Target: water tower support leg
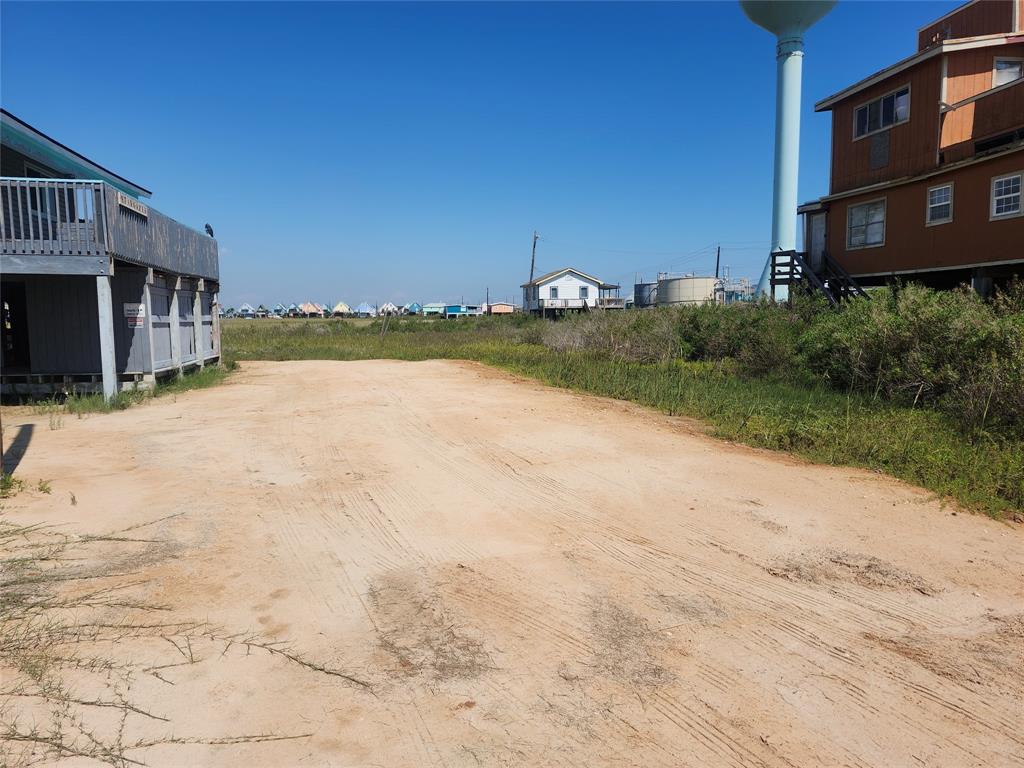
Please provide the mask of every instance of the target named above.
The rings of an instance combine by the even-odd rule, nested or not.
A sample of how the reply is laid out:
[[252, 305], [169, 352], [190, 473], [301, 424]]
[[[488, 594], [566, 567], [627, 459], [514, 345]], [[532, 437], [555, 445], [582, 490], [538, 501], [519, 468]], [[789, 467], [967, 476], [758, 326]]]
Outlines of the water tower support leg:
[[[798, 36], [788, 36], [779, 38], [777, 50], [777, 91], [772, 234], [772, 252], [796, 249], [797, 189], [799, 165], [800, 107], [803, 48], [802, 38]], [[770, 257], [759, 280], [759, 293], [768, 294], [772, 290], [769, 283]]]

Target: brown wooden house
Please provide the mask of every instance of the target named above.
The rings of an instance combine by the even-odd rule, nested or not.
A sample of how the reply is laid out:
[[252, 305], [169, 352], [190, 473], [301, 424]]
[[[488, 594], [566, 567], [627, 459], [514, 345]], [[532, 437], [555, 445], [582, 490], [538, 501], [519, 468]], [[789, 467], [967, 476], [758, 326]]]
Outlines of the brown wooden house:
[[918, 31], [917, 53], [815, 104], [816, 112], [831, 111], [833, 124], [830, 191], [827, 196], [802, 206], [806, 258], [813, 270], [832, 259], [862, 285], [877, 285], [897, 277], [946, 288], [970, 281], [982, 293], [1024, 270], [1024, 0], [973, 0]]

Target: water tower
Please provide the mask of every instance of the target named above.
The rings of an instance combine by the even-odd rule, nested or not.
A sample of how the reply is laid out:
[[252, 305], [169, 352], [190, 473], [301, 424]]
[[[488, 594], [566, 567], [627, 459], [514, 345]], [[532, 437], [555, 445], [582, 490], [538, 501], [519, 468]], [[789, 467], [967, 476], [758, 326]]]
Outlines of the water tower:
[[[771, 252], [796, 250], [797, 191], [799, 155], [800, 104], [803, 49], [803, 33], [830, 11], [837, 0], [739, 0], [743, 11], [752, 22], [777, 36], [777, 85], [772, 232]], [[758, 287], [758, 295], [767, 295], [770, 290], [769, 276], [771, 261], [770, 256], [761, 275]]]

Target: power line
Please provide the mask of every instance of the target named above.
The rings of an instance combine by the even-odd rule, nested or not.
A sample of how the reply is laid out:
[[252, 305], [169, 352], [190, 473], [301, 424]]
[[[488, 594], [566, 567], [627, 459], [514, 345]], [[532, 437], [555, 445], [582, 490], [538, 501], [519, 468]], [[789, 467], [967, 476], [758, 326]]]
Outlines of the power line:
[[564, 247], [570, 247], [592, 252], [607, 253], [613, 253], [627, 255], [673, 256], [680, 254], [680, 249], [660, 250], [654, 250], [614, 248], [600, 248], [582, 244], [550, 239], [545, 237], [542, 238], [545, 243]]

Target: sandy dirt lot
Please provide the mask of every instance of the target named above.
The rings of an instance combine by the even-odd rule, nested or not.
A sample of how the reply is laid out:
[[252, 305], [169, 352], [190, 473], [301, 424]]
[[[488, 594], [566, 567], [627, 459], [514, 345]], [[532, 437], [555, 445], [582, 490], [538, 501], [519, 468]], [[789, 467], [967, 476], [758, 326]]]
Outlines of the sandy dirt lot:
[[[953, 511], [913, 488], [865, 471], [825, 468], [708, 439], [691, 425], [625, 404], [554, 390], [463, 362], [245, 363], [226, 385], [110, 414], [48, 425], [46, 416], [4, 415], [9, 440], [28, 421], [36, 427], [18, 471], [26, 480], [50, 479], [52, 494], [28, 490], [5, 504], [7, 517], [19, 523], [59, 523], [77, 534], [99, 534], [173, 516], [142, 528], [144, 540], [104, 542], [102, 559], [127, 597], [164, 606], [159, 622], [200, 622], [178, 638], [126, 637], [93, 651], [132, 666], [126, 694], [138, 709], [118, 725], [125, 742], [179, 740], [131, 750], [130, 757], [152, 765], [311, 766], [1024, 766], [1024, 531], [1019, 527]], [[244, 737], [269, 734], [296, 738], [255, 743]], [[190, 743], [241, 738], [236, 744]]]

